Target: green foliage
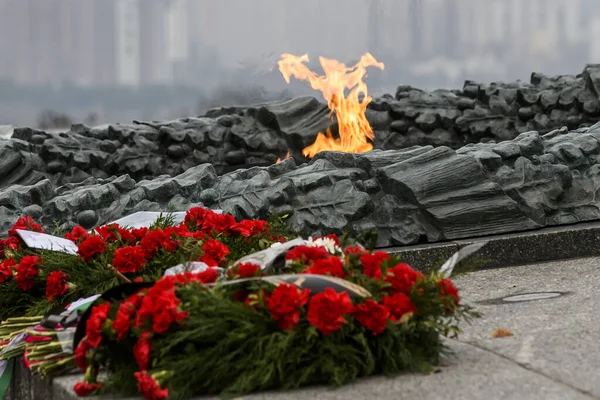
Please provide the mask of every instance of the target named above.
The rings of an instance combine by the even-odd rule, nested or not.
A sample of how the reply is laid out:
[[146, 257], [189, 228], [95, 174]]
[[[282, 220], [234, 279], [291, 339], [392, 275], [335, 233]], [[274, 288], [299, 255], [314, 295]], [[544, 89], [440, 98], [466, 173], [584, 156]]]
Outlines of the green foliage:
[[[427, 276], [420, 274], [408, 294], [418, 312], [396, 322], [388, 321], [386, 329], [377, 336], [348, 315], [341, 330], [329, 335], [322, 335], [306, 318], [307, 309], [302, 308], [298, 324], [291, 330], [282, 330], [273, 319], [261, 293], [272, 290], [272, 283], [262, 280], [232, 282], [208, 288], [198, 283], [188, 283], [177, 288], [177, 298], [181, 300], [179, 308], [189, 313], [182, 326], [173, 326], [164, 334], [153, 334], [150, 367], [151, 371], [167, 371], [170, 377], [164, 384], [169, 388], [169, 398], [184, 399], [199, 395], [217, 394], [227, 398], [259, 391], [279, 389], [287, 390], [309, 385], [325, 384], [336, 387], [370, 375], [392, 375], [407, 371], [428, 372], [439, 363], [441, 355], [447, 351], [441, 340], [442, 336], [455, 336], [460, 332], [458, 322], [464, 320], [468, 322], [479, 315], [467, 306], [456, 307], [453, 296], [440, 296], [440, 283], [442, 277], [433, 272]], [[136, 371], [136, 365], [130, 350], [141, 332], [135, 330], [134, 334], [122, 343], [109, 342], [101, 351], [100, 360], [111, 360], [100, 364], [110, 367], [111, 374], [105, 389], [133, 395], [137, 390], [131, 382], [131, 374]], [[377, 302], [388, 292], [390, 284], [383, 279], [374, 279], [356, 271], [362, 271], [359, 255], [347, 255], [344, 270], [351, 282], [369, 290]], [[251, 307], [236, 299], [236, 293], [257, 293], [259, 306]], [[307, 267], [300, 261], [294, 261], [283, 270], [270, 273], [295, 273]], [[382, 263], [382, 274], [400, 262], [399, 256], [392, 255], [389, 260]]]
[[168, 227], [171, 227], [175, 225], [175, 219], [173, 213], [169, 211], [170, 212], [168, 212], [164, 214], [161, 212], [154, 223], [149, 227], [149, 230], [160, 229], [164, 229]]
[[[220, 394], [227, 398], [261, 390], [290, 389], [308, 385], [323, 384], [338, 386], [355, 380], [360, 377], [378, 374], [391, 375], [407, 371], [429, 371], [438, 360], [442, 345], [440, 338], [441, 325], [432, 320], [426, 325], [417, 321], [397, 325], [376, 337], [357, 324], [348, 325], [335, 335], [322, 336], [304, 318], [293, 331], [280, 330], [268, 313], [255, 310], [231, 299], [231, 288], [219, 287], [208, 290], [197, 284], [189, 284], [178, 291], [182, 303], [182, 308], [191, 312], [183, 329], [171, 329], [168, 335], [158, 337], [153, 341], [152, 358], [157, 362], [150, 368], [157, 371], [166, 370], [173, 372], [169, 385], [169, 398], [183, 399], [202, 394]], [[113, 365], [112, 374], [105, 387], [132, 395], [136, 389], [131, 384], [131, 373], [136, 370], [134, 360], [122, 360]], [[115, 347], [104, 349], [114, 355]]]
[[[372, 230], [367, 230], [359, 233], [356, 237], [356, 242], [362, 244], [365, 248], [371, 252], [375, 249], [378, 237], [378, 230], [374, 229]], [[344, 234], [343, 239], [347, 239], [351, 235], [349, 231], [346, 231]]]
[[[111, 267], [115, 250], [125, 245], [122, 240], [107, 244], [107, 250], [86, 263], [81, 257], [60, 252], [26, 249], [17, 250], [14, 255], [17, 261], [26, 255], [35, 255], [43, 258], [43, 266], [40, 270], [35, 288], [24, 292], [12, 279], [0, 285], [0, 320], [21, 315], [42, 315], [53, 310], [58, 310], [79, 298], [101, 293], [124, 282], [123, 278]], [[127, 279], [131, 280], [137, 277], [150, 282], [160, 279], [167, 268], [197, 260], [203, 256], [202, 243], [192, 238], [179, 237], [181, 243], [173, 253], [162, 248], [150, 259], [141, 271], [135, 274], [128, 274]], [[288, 235], [283, 217], [272, 216], [271, 233], [252, 236], [248, 238], [241, 236], [229, 236], [222, 234], [214, 234], [215, 238], [223, 242], [231, 250], [225, 261], [227, 265], [251, 253], [264, 249], [274, 242], [268, 238], [272, 234], [283, 236]], [[68, 281], [71, 286], [68, 293], [50, 303], [45, 295], [45, 285], [42, 283], [50, 273], [59, 270], [69, 275]], [[174, 225], [174, 216], [172, 212], [161, 213], [150, 229], [163, 229]], [[56, 223], [53, 235], [62, 236], [59, 223]]]
[[68, 304], [80, 298], [103, 292], [121, 283], [114, 273], [106, 267], [107, 263], [103, 262], [85, 263], [80, 257], [60, 252], [23, 250], [17, 254], [17, 258], [27, 255], [36, 255], [42, 257], [44, 261], [43, 274], [47, 275], [54, 271], [60, 270], [70, 276], [69, 282], [73, 283], [72, 289], [64, 296], [54, 302], [50, 302], [46, 299], [44, 286], [37, 285], [29, 291], [24, 291], [18, 287], [14, 279], [0, 285], [0, 318], [3, 320], [9, 317], [24, 315], [29, 316], [42, 315], [54, 309], [62, 309]]
[[269, 224], [270, 228], [270, 232], [275, 235], [289, 238], [298, 237], [297, 233], [292, 232], [287, 226], [286, 221], [290, 216], [287, 214], [280, 215], [276, 214], [272, 214], [267, 220]]
[[6, 318], [16, 316], [33, 315], [27, 311], [36, 303], [39, 298], [44, 295], [38, 289], [26, 292], [19, 288], [14, 280], [12, 280], [0, 286], [0, 319], [5, 320]]
[[227, 240], [227, 244], [230, 250], [229, 259], [235, 261], [249, 254], [266, 249], [268, 247], [278, 238], [294, 239], [297, 235], [290, 231], [286, 224], [285, 220], [288, 218], [288, 215], [273, 215], [268, 219], [269, 227], [270, 227], [268, 235], [258, 236], [253, 236], [248, 238], [242, 237], [234, 238], [230, 237], [226, 239], [222, 234], [216, 237], [221, 240]]
[[60, 221], [53, 221], [52, 228], [52, 235], [62, 237], [64, 234], [65, 233], [61, 225], [62, 225]]
[[[391, 375], [407, 371], [431, 371], [445, 350], [440, 337], [459, 334], [458, 322], [478, 316], [469, 306], [458, 306], [458, 299], [444, 285], [449, 283], [434, 272], [424, 275], [408, 268], [404, 277], [400, 257], [394, 254], [379, 264], [377, 273], [362, 263], [360, 254], [339, 252], [324, 259], [344, 262], [338, 275], [369, 291], [373, 300], [386, 304], [385, 296], [397, 291], [415, 306], [399, 316], [384, 315], [377, 336], [362, 325], [360, 314], [344, 311], [345, 323], [339, 331], [326, 336], [307, 320], [308, 307], [298, 307], [299, 322], [292, 330], [284, 330], [278, 326], [265, 302], [273, 284], [250, 273], [251, 279], [208, 287], [198, 283], [181, 282], [182, 277], [165, 279], [154, 287], [161, 289], [163, 283], [178, 282], [161, 300], [171, 297], [175, 308], [187, 314], [181, 325], [171, 324], [167, 332], [159, 334], [143, 324], [131, 327], [125, 339], [118, 341], [111, 320], [115, 319], [120, 301], [114, 301], [107, 321], [102, 325], [103, 341], [99, 348], [93, 350], [94, 369], [98, 366], [107, 367], [109, 377], [102, 391], [116, 390], [123, 394], [137, 394], [134, 373], [139, 370], [132, 350], [141, 334], [151, 334], [151, 373], [164, 372], [169, 378], [160, 384], [169, 387], [169, 398], [182, 399], [197, 395], [214, 394], [230, 397], [263, 390], [288, 389], [317, 384], [342, 385], [362, 377], [378, 374]], [[58, 252], [21, 249], [15, 252], [16, 261], [25, 255], [39, 255], [43, 260], [35, 286], [29, 291], [20, 290], [13, 278], [0, 286], [0, 317], [43, 314], [52, 310], [59, 310], [79, 298], [105, 292], [123, 282], [139, 278], [145, 281], [158, 281], [168, 267], [201, 259], [203, 242], [190, 236], [190, 232], [176, 238], [177, 249], [161, 248], [148, 260], [141, 271], [124, 275], [112, 268], [115, 249], [132, 244], [123, 240], [115, 228], [116, 241], [106, 243], [106, 251], [85, 262], [81, 257]], [[269, 223], [270, 232], [247, 236], [232, 234], [233, 230], [214, 231], [210, 236], [226, 244], [230, 252], [222, 266], [268, 246], [280, 237], [291, 238], [284, 216], [271, 216]], [[70, 286], [67, 294], [50, 303], [46, 298], [44, 280], [51, 272], [59, 270], [67, 274]], [[301, 258], [287, 263], [286, 268], [268, 273], [302, 273], [308, 266]], [[161, 214], [150, 229], [162, 229], [174, 225], [173, 213]], [[370, 249], [374, 248], [377, 238], [376, 232], [370, 232], [357, 238]], [[342, 248], [355, 244], [348, 231], [340, 240]], [[240, 300], [239, 293], [245, 298], [259, 300], [249, 305]], [[356, 306], [367, 299], [359, 296], [353, 300]], [[402, 287], [402, 279], [411, 281]], [[161, 305], [159, 313], [168, 308]]]

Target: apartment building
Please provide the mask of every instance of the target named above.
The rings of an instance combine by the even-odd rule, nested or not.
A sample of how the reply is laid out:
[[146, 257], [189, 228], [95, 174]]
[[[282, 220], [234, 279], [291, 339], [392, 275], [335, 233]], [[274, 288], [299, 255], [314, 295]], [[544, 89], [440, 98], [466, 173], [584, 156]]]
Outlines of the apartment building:
[[224, 68], [233, 68], [246, 64], [271, 66], [282, 52], [308, 53], [314, 58], [321, 55], [349, 62], [367, 51], [389, 55], [397, 65], [417, 65], [424, 62], [438, 62], [441, 66], [451, 59], [455, 68], [482, 68], [517, 61], [527, 68], [538, 68], [536, 63], [547, 64], [578, 46], [587, 48], [589, 61], [600, 61], [600, 52], [593, 38], [600, 28], [600, 6], [593, 0], [308, 0], [301, 1], [265, 0], [52, 0], [0, 0], [0, 79], [11, 79], [17, 83], [38, 85], [70, 81], [79, 85], [144, 85], [200, 82], [198, 74], [212, 63]]
[[67, 81], [79, 85], [112, 85], [169, 84], [174, 80], [172, 64], [186, 62], [187, 52], [187, 0], [0, 0], [0, 51], [2, 55], [0, 63], [0, 79], [12, 79], [15, 83], [28, 85], [57, 84]]

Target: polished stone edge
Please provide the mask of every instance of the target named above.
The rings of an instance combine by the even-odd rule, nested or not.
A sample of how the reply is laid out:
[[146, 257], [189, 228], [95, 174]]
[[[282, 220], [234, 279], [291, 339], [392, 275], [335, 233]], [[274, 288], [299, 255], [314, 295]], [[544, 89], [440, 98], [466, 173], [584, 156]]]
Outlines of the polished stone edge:
[[[45, 380], [38, 376], [32, 375], [28, 368], [27, 369], [20, 358], [15, 364], [12, 381], [3, 400], [48, 400], [53, 399], [53, 384], [47, 380]], [[57, 400], [64, 397], [54, 397]]]
[[533, 263], [585, 257], [600, 256], [600, 222], [592, 222], [563, 226], [545, 228], [527, 232], [498, 235], [430, 244], [398, 247], [383, 249], [391, 254], [397, 254], [407, 263], [419, 270], [427, 270], [437, 267], [459, 249], [467, 245], [483, 241], [488, 241], [487, 245], [467, 260], [467, 264], [472, 264], [478, 269], [507, 267]]

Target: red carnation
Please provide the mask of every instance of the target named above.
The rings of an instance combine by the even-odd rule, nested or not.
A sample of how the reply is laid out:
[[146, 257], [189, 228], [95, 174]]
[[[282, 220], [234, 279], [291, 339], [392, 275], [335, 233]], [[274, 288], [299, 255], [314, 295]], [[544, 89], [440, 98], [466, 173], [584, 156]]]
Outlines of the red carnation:
[[237, 223], [233, 216], [225, 213], [219, 214], [210, 211], [205, 217], [202, 227], [202, 231], [206, 233], [228, 233]]
[[269, 232], [268, 222], [263, 220], [244, 220], [232, 226], [232, 231], [235, 233], [245, 237], [249, 237], [254, 236], [260, 234], [265, 234]]
[[351, 313], [353, 309], [351, 300], [347, 292], [338, 293], [333, 289], [328, 287], [322, 292], [317, 294], [310, 299], [308, 306], [307, 320], [325, 335], [331, 334], [333, 332], [340, 329], [346, 320], [342, 315]]
[[119, 241], [126, 244], [132, 244], [136, 242], [136, 237], [128, 230], [119, 226], [120, 225], [114, 223], [99, 227], [95, 229], [98, 234], [108, 243]]
[[277, 322], [279, 327], [285, 330], [290, 330], [294, 328], [298, 322], [300, 317], [300, 308], [304, 306], [308, 301], [310, 293], [309, 289], [300, 290], [297, 286], [283, 283], [277, 286], [273, 291], [267, 302], [268, 307], [271, 313], [272, 318]]
[[131, 319], [140, 305], [142, 300], [142, 297], [136, 294], [131, 296], [130, 296], [120, 304], [115, 319], [112, 323], [113, 328], [117, 334], [117, 341], [123, 340], [126, 336], [129, 331], [131, 323]]
[[417, 271], [412, 268], [407, 264], [401, 263], [392, 268], [388, 269], [385, 281], [392, 285], [392, 290], [398, 292], [409, 293], [413, 286], [419, 278], [423, 278], [423, 274]]
[[153, 318], [152, 330], [157, 333], [161, 334], [166, 332], [174, 322], [180, 324], [187, 318], [189, 314], [183, 311], [179, 311], [177, 305], [180, 303], [171, 302], [167, 300], [166, 309], [160, 309], [156, 308], [154, 313]]
[[194, 207], [187, 211], [184, 220], [185, 225], [191, 228], [197, 228], [202, 226], [205, 217], [210, 211], [204, 208], [200, 207]]
[[95, 228], [95, 230], [105, 242], [110, 243], [118, 241], [120, 238], [118, 234], [118, 229], [120, 229], [119, 224], [108, 224]]
[[16, 269], [17, 274], [15, 279], [18, 285], [21, 289], [25, 291], [29, 290], [33, 288], [35, 284], [35, 279], [38, 275], [40, 267], [42, 263], [42, 259], [37, 256], [24, 256], [20, 261]]
[[188, 317], [188, 313], [180, 310], [179, 307], [180, 302], [175, 293], [175, 286], [181, 279], [181, 277], [175, 276], [167, 276], [156, 282], [154, 286], [149, 289], [144, 296], [139, 310], [135, 318], [135, 326], [140, 327], [148, 321], [152, 321], [152, 330], [157, 333], [161, 334], [167, 331], [173, 323], [181, 323]]
[[252, 220], [243, 220], [235, 225], [232, 229], [233, 232], [245, 237], [249, 237], [251, 236], [253, 231], [253, 227]]
[[112, 266], [121, 273], [134, 273], [141, 270], [147, 262], [144, 249], [140, 246], [128, 246], [117, 249], [115, 252]]
[[16, 261], [12, 258], [10, 258], [0, 263], [0, 284], [2, 284], [9, 280], [9, 279], [13, 277], [13, 272], [16, 265]]
[[79, 226], [75, 226], [70, 233], [65, 233], [64, 238], [72, 241], [76, 243], [79, 243], [86, 239], [89, 235], [88, 233], [83, 227]]
[[252, 263], [241, 263], [235, 265], [228, 270], [227, 274], [230, 279], [238, 278], [239, 279], [254, 277], [261, 274], [261, 268], [259, 265]]
[[173, 252], [177, 249], [178, 243], [171, 239], [172, 233], [170, 230], [154, 229], [155, 230], [148, 231], [144, 237], [140, 241], [140, 245], [145, 252], [147, 258], [150, 258], [156, 253], [163, 248], [167, 252]]
[[382, 303], [389, 311], [389, 319], [392, 321], [401, 321], [405, 315], [409, 315], [417, 311], [416, 307], [409, 297], [404, 293], [398, 292], [388, 296], [384, 296], [382, 299]]
[[87, 338], [83, 338], [79, 343], [75, 350], [74, 359], [74, 363], [83, 371], [87, 370], [88, 362], [87, 357], [89, 351], [93, 348]]
[[365, 254], [361, 255], [360, 260], [363, 267], [364, 274], [369, 277], [374, 278], [381, 278], [382, 274], [381, 267], [381, 263], [390, 259], [390, 257], [388, 253], [381, 251], [379, 251], [372, 254]]
[[122, 242], [126, 244], [131, 245], [135, 244], [137, 240], [135, 236], [133, 235], [129, 229], [122, 228], [118, 227], [117, 230]]
[[197, 232], [192, 232], [191, 237], [199, 241], [204, 241], [206, 238], [207, 237], [206, 234], [200, 231], [195, 231]]
[[102, 332], [104, 324], [108, 318], [108, 313], [110, 309], [110, 303], [105, 303], [93, 307], [91, 314], [89, 318], [86, 322], [86, 334], [88, 342], [91, 347], [98, 347], [101, 342], [102, 338]]
[[356, 320], [376, 336], [385, 330], [390, 313], [388, 309], [382, 305], [371, 299], [367, 299], [364, 304], [356, 305], [354, 309], [353, 314]]
[[91, 235], [82, 242], [78, 247], [78, 254], [86, 261], [90, 261], [93, 257], [106, 251], [106, 244], [104, 240], [100, 236], [96, 235]]
[[6, 258], [5, 249], [8, 248], [12, 250], [16, 250], [19, 246], [20, 242], [19, 238], [15, 237], [10, 237], [4, 240], [0, 239], [0, 260]]
[[339, 257], [333, 256], [328, 256], [325, 258], [319, 259], [315, 261], [311, 266], [304, 271], [304, 273], [310, 274], [327, 275], [335, 277], [343, 278], [346, 276], [343, 270], [343, 263]]
[[324, 247], [312, 247], [301, 245], [293, 248], [288, 251], [285, 256], [286, 260], [301, 261], [307, 263], [331, 256], [329, 253]]
[[270, 233], [270, 228], [267, 221], [263, 220], [252, 220], [252, 230], [251, 235], [266, 234]]
[[337, 247], [338, 246], [340, 245], [339, 237], [335, 234], [330, 234], [321, 238], [324, 239], [328, 239], [333, 240]]
[[449, 297], [454, 305], [458, 306], [460, 301], [458, 289], [454, 286], [452, 280], [445, 278], [439, 283], [440, 291], [440, 296], [445, 297]]
[[287, 238], [285, 236], [281, 235], [276, 235], [274, 234], [269, 236], [269, 240], [273, 242], [283, 243], [287, 242]]
[[360, 255], [366, 253], [366, 250], [363, 248], [359, 246], [348, 246], [344, 251], [345, 254], [347, 255], [356, 254]]
[[139, 392], [143, 395], [146, 400], [168, 400], [168, 389], [162, 389], [157, 381], [146, 371], [141, 371], [139, 372], [135, 372], [135, 377], [138, 383], [138, 388]]
[[214, 239], [209, 239], [202, 244], [202, 248], [204, 255], [201, 260], [211, 267], [215, 267], [219, 265], [225, 258], [230, 252], [227, 246], [222, 243], [218, 240]]
[[192, 231], [201, 231], [208, 234], [219, 233], [227, 233], [232, 230], [237, 224], [237, 223], [234, 217], [228, 214], [219, 214], [207, 209], [198, 207], [189, 209], [184, 220], [184, 224]]
[[98, 389], [102, 386], [101, 383], [95, 383], [79, 382], [75, 384], [73, 389], [78, 396], [80, 397], [84, 397], [88, 396]]
[[217, 268], [211, 267], [201, 272], [195, 273], [186, 273], [186, 276], [188, 276], [190, 281], [200, 282], [204, 284], [213, 283], [217, 281], [219, 277], [219, 272]]
[[185, 224], [182, 223], [177, 226], [168, 228], [171, 233], [180, 238], [189, 238], [193, 237], [193, 234], [188, 228]]
[[151, 332], [144, 332], [138, 340], [135, 345], [133, 351], [136, 362], [140, 369], [141, 370], [146, 370], [149, 366], [150, 362], [151, 342]]
[[53, 298], [63, 296], [68, 290], [67, 280], [68, 280], [70, 276], [61, 271], [52, 271], [48, 276], [46, 283], [46, 296], [49, 301], [53, 301]]
[[149, 230], [147, 227], [142, 227], [140, 228], [136, 228], [131, 230], [131, 233], [135, 239], [135, 241], [136, 243], [142, 240], [145, 236]]
[[36, 223], [35, 222], [32, 217], [28, 216], [24, 216], [19, 218], [8, 232], [8, 236], [18, 238], [17, 230], [24, 230], [45, 233], [40, 224]]

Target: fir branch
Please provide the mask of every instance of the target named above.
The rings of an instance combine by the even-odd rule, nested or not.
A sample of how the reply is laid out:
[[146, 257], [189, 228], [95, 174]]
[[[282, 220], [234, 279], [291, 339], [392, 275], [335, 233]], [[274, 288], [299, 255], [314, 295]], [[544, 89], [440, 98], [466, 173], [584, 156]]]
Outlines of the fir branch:
[[62, 222], [57, 220], [55, 221], [53, 221], [52, 228], [52, 235], [60, 237], [62, 237], [64, 234], [65, 233], [63, 228], [62, 227]]
[[124, 283], [131, 283], [131, 280], [130, 280], [120, 272], [116, 269], [110, 264], [108, 264], [107, 267], [110, 270], [114, 273], [116, 277], [122, 281]]
[[159, 229], [165, 229], [165, 228], [173, 226], [175, 222], [175, 219], [173, 213], [173, 212], [168, 211], [170, 212], [164, 213], [166, 214], [160, 213], [156, 220], [149, 228], [150, 230]]
[[[170, 398], [182, 399], [201, 394], [220, 394], [227, 397], [263, 390], [280, 388], [289, 389], [315, 384], [341, 385], [355, 380], [359, 377], [382, 373], [390, 375], [405, 371], [429, 371], [438, 359], [440, 347], [439, 326], [434, 323], [428, 325], [416, 323], [398, 325], [377, 337], [354, 325], [349, 326], [340, 334], [325, 336], [315, 333], [313, 328], [303, 321], [292, 331], [283, 331], [277, 328], [270, 316], [230, 299], [230, 295], [221, 286], [208, 290], [198, 284], [191, 284], [179, 290], [183, 308], [191, 312], [182, 329], [171, 329], [166, 336], [156, 338], [153, 342], [153, 357], [156, 361], [152, 368], [174, 372], [169, 384]], [[110, 387], [124, 387], [129, 379], [123, 370], [117, 370], [111, 378]]]

